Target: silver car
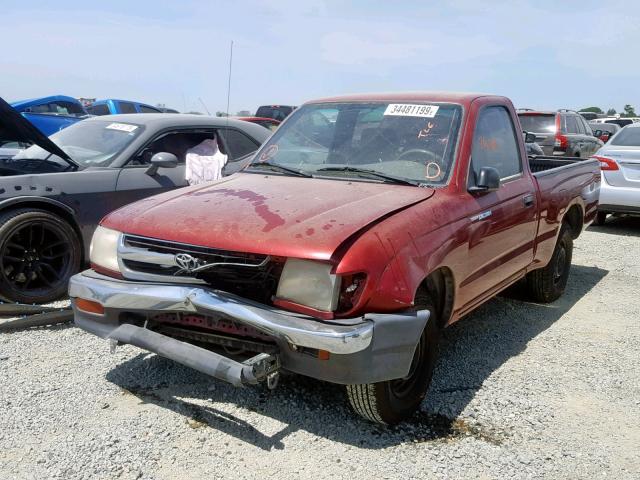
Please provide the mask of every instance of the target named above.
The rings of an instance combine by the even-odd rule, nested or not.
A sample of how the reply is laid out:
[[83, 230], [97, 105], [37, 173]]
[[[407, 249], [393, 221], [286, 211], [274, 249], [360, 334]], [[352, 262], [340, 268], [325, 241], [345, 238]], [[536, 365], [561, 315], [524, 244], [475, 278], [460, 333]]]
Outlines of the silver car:
[[599, 209], [595, 224], [603, 225], [608, 214], [615, 213], [620, 213], [640, 215], [640, 123], [633, 123], [625, 127], [615, 134], [608, 143], [596, 152], [595, 156], [600, 162], [602, 173], [602, 181], [600, 190]]

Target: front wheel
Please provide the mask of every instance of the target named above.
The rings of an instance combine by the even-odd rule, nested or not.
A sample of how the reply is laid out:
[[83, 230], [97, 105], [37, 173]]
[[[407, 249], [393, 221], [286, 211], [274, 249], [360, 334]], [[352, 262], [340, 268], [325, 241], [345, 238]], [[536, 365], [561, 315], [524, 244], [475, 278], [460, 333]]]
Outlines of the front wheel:
[[422, 294], [416, 301], [417, 308], [421, 310], [427, 309], [430, 313], [430, 317], [418, 342], [409, 371], [406, 377], [377, 383], [348, 385], [346, 388], [350, 404], [356, 413], [373, 422], [384, 424], [395, 424], [413, 415], [420, 405], [425, 396], [430, 384], [438, 353], [439, 328], [433, 301], [429, 295]]
[[56, 299], [65, 294], [70, 276], [79, 270], [81, 259], [81, 247], [78, 237], [73, 229], [66, 221], [55, 215], [41, 210], [19, 209], [0, 215], [0, 297], [6, 300], [23, 303], [45, 303]]
[[564, 292], [568, 279], [572, 259], [573, 241], [569, 228], [563, 224], [552, 256], [548, 264], [543, 268], [535, 270], [527, 274], [526, 280], [529, 293], [533, 300], [542, 303], [549, 303], [554, 301], [560, 297]]

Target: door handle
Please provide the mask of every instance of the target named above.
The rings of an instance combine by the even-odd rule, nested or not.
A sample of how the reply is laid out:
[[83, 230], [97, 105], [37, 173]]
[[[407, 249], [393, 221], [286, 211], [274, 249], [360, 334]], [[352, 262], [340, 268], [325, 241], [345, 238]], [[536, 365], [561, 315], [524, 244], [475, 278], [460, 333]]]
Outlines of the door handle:
[[528, 208], [534, 205], [535, 199], [534, 195], [530, 194], [529, 194], [527, 195], [526, 195], [522, 198], [524, 206]]

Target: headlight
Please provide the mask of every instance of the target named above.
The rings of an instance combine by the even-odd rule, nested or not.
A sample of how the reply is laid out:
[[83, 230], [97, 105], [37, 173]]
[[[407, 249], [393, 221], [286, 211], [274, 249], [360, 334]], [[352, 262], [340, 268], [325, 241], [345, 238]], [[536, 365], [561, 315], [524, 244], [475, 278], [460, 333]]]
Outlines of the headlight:
[[330, 273], [332, 268], [330, 264], [314, 261], [289, 258], [286, 262], [281, 275], [276, 294], [277, 298], [289, 301], [324, 311], [334, 311], [337, 306], [340, 283], [340, 277]]
[[100, 226], [98, 226], [93, 235], [90, 247], [90, 259], [91, 263], [112, 271], [120, 272], [118, 261], [117, 250], [121, 232], [110, 229]]

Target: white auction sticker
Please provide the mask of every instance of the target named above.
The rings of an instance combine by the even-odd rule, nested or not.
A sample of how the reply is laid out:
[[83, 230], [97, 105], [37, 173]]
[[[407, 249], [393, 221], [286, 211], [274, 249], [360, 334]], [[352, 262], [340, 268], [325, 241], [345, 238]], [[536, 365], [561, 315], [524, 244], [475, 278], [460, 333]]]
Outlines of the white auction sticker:
[[111, 123], [105, 128], [109, 129], [122, 131], [130, 133], [134, 131], [138, 128], [138, 126], [129, 124], [117, 123]]
[[385, 116], [389, 115], [394, 116], [406, 116], [419, 117], [434, 118], [439, 108], [440, 107], [432, 105], [410, 104], [389, 104], [384, 113]]

